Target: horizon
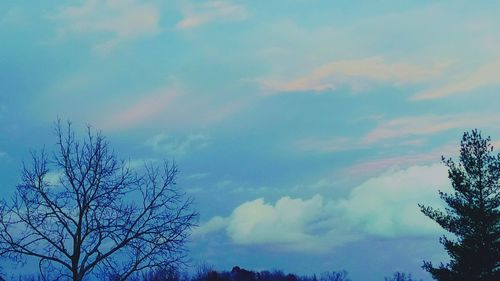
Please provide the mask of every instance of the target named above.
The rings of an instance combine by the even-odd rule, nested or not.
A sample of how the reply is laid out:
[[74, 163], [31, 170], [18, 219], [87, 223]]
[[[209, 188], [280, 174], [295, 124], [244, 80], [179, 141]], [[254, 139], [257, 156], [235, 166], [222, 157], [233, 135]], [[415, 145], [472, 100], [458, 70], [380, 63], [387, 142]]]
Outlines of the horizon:
[[58, 119], [72, 121], [77, 135], [82, 137], [86, 124], [103, 133], [118, 156], [136, 166], [146, 162], [175, 161], [180, 169], [176, 184], [194, 199], [194, 209], [200, 213], [199, 226], [193, 230], [188, 246], [191, 265], [207, 263], [218, 270], [230, 270], [234, 265], [254, 271], [279, 269], [289, 273], [306, 274], [346, 270], [352, 280], [382, 279], [398, 270], [428, 281], [432, 277], [421, 268], [423, 260], [448, 261], [448, 257], [438, 240], [444, 230], [420, 212], [419, 203], [443, 208], [438, 191], [452, 188], [440, 156], [457, 158], [462, 133], [476, 128], [491, 138], [497, 152], [500, 145], [500, 100], [497, 95], [500, 88], [500, 20], [496, 14], [500, 3], [455, 1], [374, 1], [369, 3], [352, 1], [245, 1], [223, 0], [191, 1], [83, 0], [79, 1], [4, 1], [0, 6], [0, 199], [10, 198], [18, 184], [23, 161], [28, 161], [31, 151], [54, 151], [53, 122]]

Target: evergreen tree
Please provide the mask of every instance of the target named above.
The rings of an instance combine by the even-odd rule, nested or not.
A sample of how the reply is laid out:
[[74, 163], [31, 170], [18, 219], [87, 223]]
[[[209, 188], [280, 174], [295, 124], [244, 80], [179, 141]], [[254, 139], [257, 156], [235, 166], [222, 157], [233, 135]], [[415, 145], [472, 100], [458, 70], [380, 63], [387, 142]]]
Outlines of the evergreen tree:
[[440, 198], [447, 204], [445, 211], [437, 210], [427, 206], [419, 205], [424, 214], [435, 221], [443, 228], [453, 234], [453, 238], [441, 237], [440, 242], [448, 253], [450, 257], [450, 262], [446, 264], [441, 263], [439, 267], [434, 267], [431, 262], [425, 261], [423, 268], [432, 274], [433, 278], [440, 281], [500, 281], [500, 212], [499, 208], [500, 198], [500, 154], [494, 155], [490, 137], [482, 138], [481, 133], [476, 130], [464, 133], [461, 143], [459, 163], [455, 163], [452, 159], [443, 159], [444, 164], [448, 167], [448, 176], [455, 191], [449, 194], [439, 191]]

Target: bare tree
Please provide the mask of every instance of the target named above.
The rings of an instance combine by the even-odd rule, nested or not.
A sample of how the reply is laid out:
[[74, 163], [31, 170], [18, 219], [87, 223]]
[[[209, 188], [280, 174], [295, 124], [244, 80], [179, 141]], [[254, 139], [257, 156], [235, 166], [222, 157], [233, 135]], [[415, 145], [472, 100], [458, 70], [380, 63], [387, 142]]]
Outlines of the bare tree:
[[41, 274], [45, 271], [57, 272], [57, 279], [80, 281], [91, 274], [106, 272], [115, 275], [117, 280], [125, 280], [134, 273], [148, 269], [167, 268], [185, 261], [185, 244], [191, 228], [196, 224], [197, 213], [191, 210], [191, 201], [175, 185], [177, 170], [175, 164], [164, 163], [161, 167], [146, 164], [142, 170], [134, 170], [126, 162], [118, 161], [104, 137], [89, 127], [82, 141], [77, 140], [70, 123], [66, 127], [58, 121], [55, 125], [55, 133], [57, 137], [57, 150], [50, 158], [43, 150], [39, 153], [32, 153], [32, 164], [23, 166], [21, 181], [12, 200], [0, 202], [0, 254], [21, 262], [27, 257], [37, 257]]
[[411, 274], [407, 274], [402, 272], [395, 272], [392, 276], [384, 278], [385, 281], [420, 281], [418, 280], [413, 278]]

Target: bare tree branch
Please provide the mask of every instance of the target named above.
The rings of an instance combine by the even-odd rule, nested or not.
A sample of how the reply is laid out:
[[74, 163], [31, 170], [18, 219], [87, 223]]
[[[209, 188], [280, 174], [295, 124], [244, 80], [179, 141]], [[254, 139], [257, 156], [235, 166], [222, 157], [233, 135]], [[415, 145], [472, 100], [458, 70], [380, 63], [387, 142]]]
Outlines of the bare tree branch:
[[[112, 270], [119, 280], [125, 280], [138, 271], [175, 265], [184, 261], [185, 253], [184, 245], [197, 219], [197, 213], [191, 210], [192, 201], [176, 187], [175, 179], [178, 172], [176, 165], [165, 162], [161, 168], [147, 163], [141, 173], [133, 170], [124, 162], [118, 161], [105, 138], [88, 127], [85, 138], [81, 141], [77, 140], [70, 122], [64, 127], [59, 120], [54, 128], [57, 139], [57, 151], [50, 160], [42, 149], [40, 154], [32, 153], [31, 165], [23, 165], [22, 178], [15, 195], [10, 202], [0, 202], [0, 254], [16, 259], [31, 257], [39, 259], [40, 270], [44, 267], [56, 268], [60, 279], [82, 280], [97, 268]], [[47, 176], [51, 172], [60, 173], [58, 184], [49, 183]]]

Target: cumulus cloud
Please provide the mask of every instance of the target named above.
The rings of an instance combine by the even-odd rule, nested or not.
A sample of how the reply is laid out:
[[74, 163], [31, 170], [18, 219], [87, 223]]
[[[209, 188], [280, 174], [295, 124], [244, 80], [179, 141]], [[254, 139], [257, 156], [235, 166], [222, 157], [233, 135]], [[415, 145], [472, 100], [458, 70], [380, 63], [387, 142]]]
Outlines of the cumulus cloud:
[[208, 145], [210, 138], [206, 135], [201, 133], [191, 134], [187, 136], [183, 137], [176, 137], [163, 133], [161, 133], [152, 137], [145, 142], [145, 144], [153, 149], [154, 151], [167, 154], [173, 156], [182, 156], [187, 154], [193, 151], [204, 147]]
[[429, 205], [437, 206], [441, 204], [437, 193], [438, 189], [449, 192], [451, 188], [447, 176], [447, 168], [441, 164], [435, 164], [430, 166], [414, 166], [404, 170], [391, 171], [385, 174], [369, 179], [352, 190], [349, 197], [338, 202], [343, 218], [357, 229], [367, 234], [385, 237], [407, 236], [431, 234], [438, 233], [439, 229], [435, 223], [421, 214], [417, 204], [422, 203]]
[[423, 203], [433, 206], [441, 206], [437, 190], [450, 191], [446, 168], [440, 164], [426, 166], [415, 166], [402, 170], [394, 170], [368, 180], [353, 189], [345, 199], [327, 200], [318, 194], [309, 199], [283, 197], [273, 204], [265, 202], [263, 198], [246, 202], [235, 208], [228, 217], [215, 217], [204, 224], [196, 231], [195, 236], [208, 235], [213, 232], [222, 231], [236, 244], [249, 245], [273, 245], [282, 249], [300, 251], [307, 250], [320, 251], [364, 237], [373, 236], [386, 238], [412, 236], [435, 235], [442, 233], [438, 226], [419, 212], [418, 204]]
[[446, 64], [440, 64], [430, 67], [423, 67], [407, 63], [400, 62], [392, 63], [388, 62], [381, 57], [371, 57], [362, 59], [335, 61], [317, 68], [308, 74], [302, 76], [291, 80], [263, 79], [259, 81], [262, 87], [269, 93], [276, 93], [306, 91], [311, 91], [318, 92], [335, 89], [340, 86], [348, 86], [355, 90], [366, 87], [366, 83], [375, 82], [386, 82], [398, 85], [403, 84], [414, 83], [431, 80], [441, 75], [442, 71], [446, 66]]
[[307, 232], [307, 226], [315, 221], [321, 214], [323, 207], [324, 209], [322, 197], [317, 195], [308, 200], [297, 199], [293, 199], [289, 197], [284, 197], [278, 200], [274, 206], [265, 203], [262, 198], [249, 202], [244, 203], [235, 209], [232, 214], [232, 218], [227, 225], [227, 233], [236, 243], [243, 244], [278, 243], [300, 242], [312, 238]]
[[211, 22], [224, 20], [225, 21], [233, 21], [242, 20], [247, 17], [247, 13], [246, 9], [243, 5], [234, 3], [232, 1], [224, 0], [218, 0], [216, 1], [212, 0], [210, 1], [206, 1], [195, 3], [187, 3], [182, 7], [184, 18], [175, 25], [179, 29], [191, 29]]
[[153, 34], [159, 31], [159, 25], [160, 15], [157, 7], [152, 4], [134, 0], [86, 0], [81, 5], [75, 6], [68, 6], [61, 8], [53, 18], [57, 20], [61, 21], [61, 26], [58, 30], [59, 35], [63, 37], [71, 35], [76, 35], [96, 33], [103, 34], [110, 34], [107, 40], [101, 41], [94, 46], [94, 50], [100, 53], [106, 53], [112, 50], [117, 45], [124, 42], [134, 40], [143, 36]]

